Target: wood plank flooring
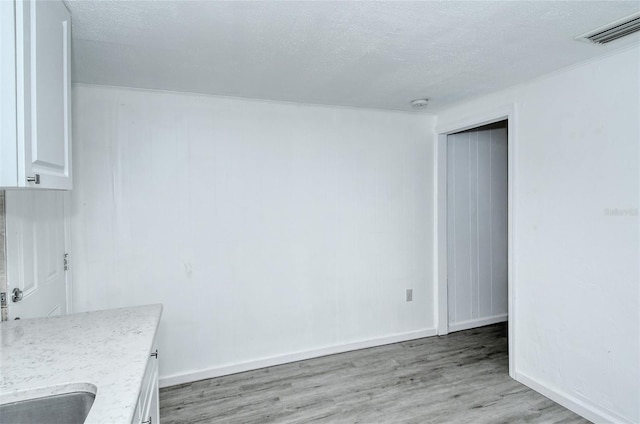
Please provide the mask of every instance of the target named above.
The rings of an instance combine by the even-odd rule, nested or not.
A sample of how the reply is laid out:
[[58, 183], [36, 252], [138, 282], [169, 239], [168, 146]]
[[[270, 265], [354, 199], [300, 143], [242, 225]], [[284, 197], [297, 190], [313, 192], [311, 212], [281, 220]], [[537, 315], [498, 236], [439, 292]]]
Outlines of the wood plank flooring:
[[433, 337], [329, 356], [165, 388], [160, 391], [161, 423], [178, 423], [439, 423], [589, 423], [586, 420], [510, 378], [508, 372], [506, 324], [499, 324], [451, 334], [443, 337]]

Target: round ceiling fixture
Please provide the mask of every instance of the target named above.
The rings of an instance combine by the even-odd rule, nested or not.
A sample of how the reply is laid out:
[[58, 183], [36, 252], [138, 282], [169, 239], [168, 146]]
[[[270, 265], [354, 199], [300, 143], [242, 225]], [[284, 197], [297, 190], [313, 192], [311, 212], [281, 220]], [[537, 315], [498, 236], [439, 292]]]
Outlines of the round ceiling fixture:
[[422, 108], [427, 106], [429, 101], [429, 99], [416, 99], [411, 101], [411, 106], [415, 108]]

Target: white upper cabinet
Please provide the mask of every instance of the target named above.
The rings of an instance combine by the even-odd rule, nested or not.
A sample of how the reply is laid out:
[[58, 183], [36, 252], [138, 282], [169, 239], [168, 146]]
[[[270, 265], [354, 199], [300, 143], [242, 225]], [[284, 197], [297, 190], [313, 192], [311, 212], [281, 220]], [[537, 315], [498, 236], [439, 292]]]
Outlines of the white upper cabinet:
[[62, 1], [0, 1], [1, 64], [0, 75], [0, 93], [2, 97], [0, 104], [0, 187], [15, 187], [70, 190], [72, 186], [71, 165], [71, 143], [70, 38], [71, 24], [69, 12]]

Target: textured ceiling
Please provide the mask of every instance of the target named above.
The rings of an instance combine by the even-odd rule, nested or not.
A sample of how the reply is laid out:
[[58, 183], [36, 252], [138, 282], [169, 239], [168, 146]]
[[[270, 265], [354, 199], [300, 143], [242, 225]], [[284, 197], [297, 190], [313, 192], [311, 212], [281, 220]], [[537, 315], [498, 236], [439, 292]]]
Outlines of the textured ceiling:
[[75, 82], [193, 92], [264, 99], [409, 111], [409, 100], [428, 96], [432, 101], [426, 110], [435, 111], [454, 102], [510, 86], [563, 67], [639, 41], [638, 33], [603, 47], [575, 41], [575, 36], [640, 10], [639, 1], [466, 1], [384, 2], [308, 2], [118, 1], [68, 1], [73, 21], [73, 78]]

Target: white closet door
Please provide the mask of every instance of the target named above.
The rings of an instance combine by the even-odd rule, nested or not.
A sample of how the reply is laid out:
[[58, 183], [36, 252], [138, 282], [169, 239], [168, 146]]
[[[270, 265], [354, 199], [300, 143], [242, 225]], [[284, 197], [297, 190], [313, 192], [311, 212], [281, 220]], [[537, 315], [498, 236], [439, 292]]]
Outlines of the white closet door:
[[508, 307], [507, 278], [507, 164], [507, 128], [493, 128], [448, 135], [447, 193], [448, 251], [448, 295], [449, 331], [455, 331], [507, 320]]
[[[17, 190], [5, 192], [6, 218], [7, 274], [9, 294], [9, 318], [31, 318], [66, 314], [67, 309], [66, 277], [64, 267], [65, 242], [64, 235], [64, 192], [54, 191]], [[12, 298], [14, 289], [18, 289], [22, 297], [19, 301], [13, 303]]]

